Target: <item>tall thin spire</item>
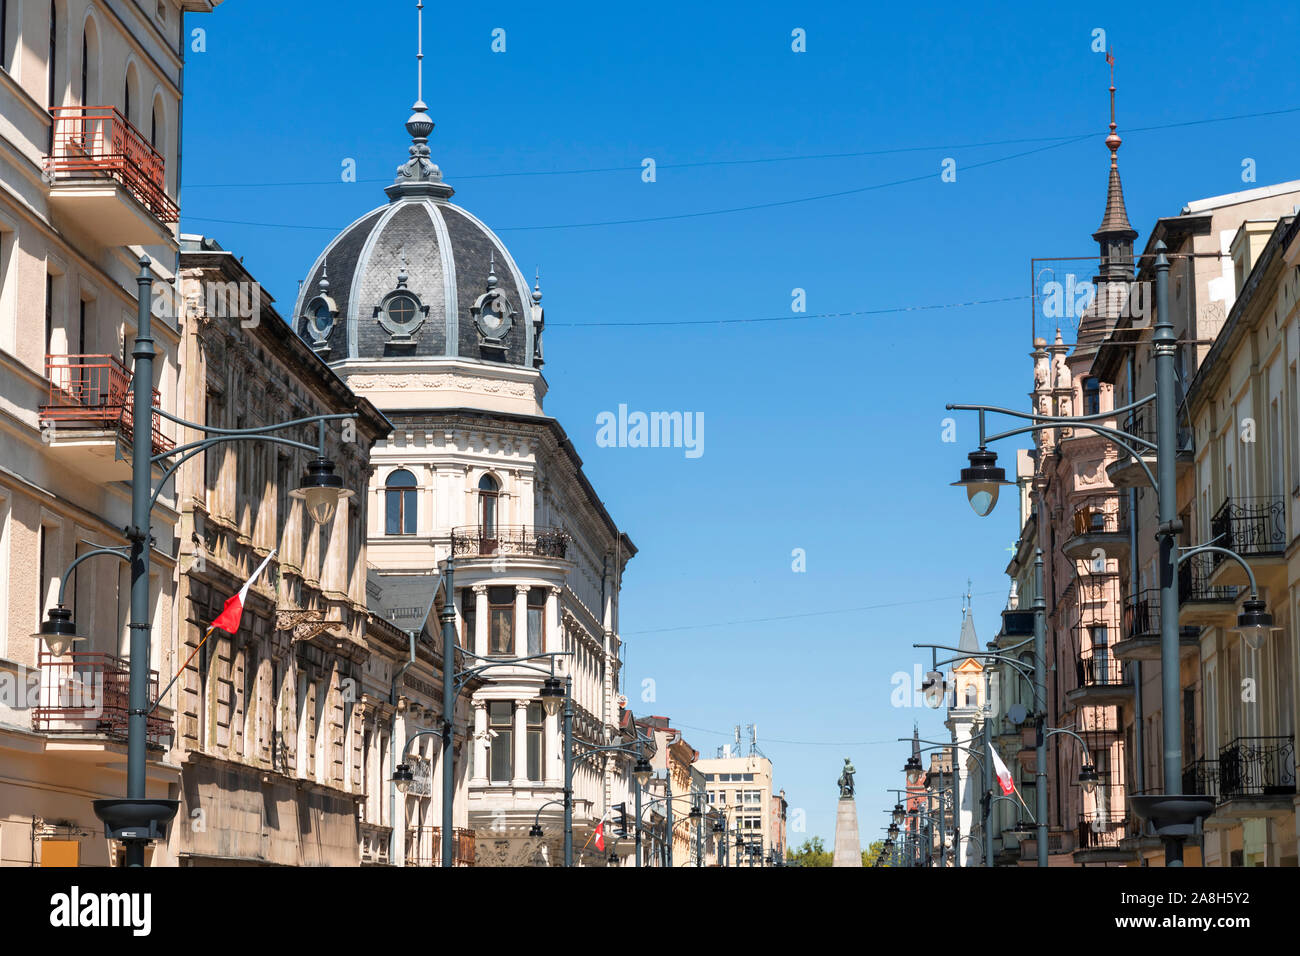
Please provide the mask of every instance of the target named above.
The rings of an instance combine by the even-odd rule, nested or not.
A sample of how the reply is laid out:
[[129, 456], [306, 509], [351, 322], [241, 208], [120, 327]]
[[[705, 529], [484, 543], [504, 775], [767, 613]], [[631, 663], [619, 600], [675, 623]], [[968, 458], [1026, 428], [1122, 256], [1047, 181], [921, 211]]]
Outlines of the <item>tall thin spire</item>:
[[454, 190], [442, 181], [442, 174], [438, 166], [431, 161], [428, 138], [436, 126], [427, 114], [428, 108], [423, 99], [423, 0], [417, 0], [417, 96], [404, 127], [413, 139], [409, 151], [410, 159], [398, 168], [394, 184], [385, 189], [392, 201], [411, 196], [418, 196], [445, 199], [454, 194]]
[[1104, 141], [1111, 155], [1106, 207], [1102, 222], [1092, 237], [1101, 244], [1103, 276], [1117, 268], [1125, 269], [1131, 278], [1132, 268], [1132, 242], [1137, 236], [1128, 219], [1118, 166], [1117, 153], [1123, 141], [1117, 132], [1114, 73], [1115, 58], [1112, 48], [1105, 57], [1110, 69], [1111, 79], [1109, 88], [1110, 108], [1109, 134]]

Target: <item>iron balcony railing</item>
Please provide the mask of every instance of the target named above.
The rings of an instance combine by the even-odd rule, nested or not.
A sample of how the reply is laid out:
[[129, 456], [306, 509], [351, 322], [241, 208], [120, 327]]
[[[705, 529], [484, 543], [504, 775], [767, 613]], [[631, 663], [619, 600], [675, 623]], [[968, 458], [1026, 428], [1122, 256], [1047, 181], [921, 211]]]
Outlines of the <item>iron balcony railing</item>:
[[[49, 383], [48, 401], [40, 406], [40, 419], [43, 427], [51, 425], [56, 428], [61, 424], [116, 430], [128, 441], [133, 437], [134, 413], [131, 370], [114, 356], [103, 354], [48, 354], [46, 358], [46, 376]], [[175, 444], [161, 432], [161, 417], [154, 413], [152, 425], [152, 442], [155, 453], [170, 450]], [[153, 388], [152, 401], [155, 406], [160, 406], [160, 392]]]
[[[405, 866], [441, 866], [441, 827], [433, 826], [407, 827], [404, 860]], [[475, 862], [475, 848], [476, 832], [470, 829], [456, 828], [452, 831], [454, 862], [456, 866], [473, 866]]]
[[91, 178], [110, 178], [119, 182], [161, 223], [176, 223], [179, 219], [178, 205], [166, 194], [165, 159], [149, 142], [114, 106], [71, 106], [52, 108], [53, 138], [50, 155], [46, 157], [46, 169], [54, 180], [70, 180]]
[[1077, 848], [1082, 850], [1099, 849], [1118, 849], [1121, 841], [1128, 835], [1127, 818], [1123, 811], [1111, 811], [1083, 815], [1079, 818]]
[[[1124, 422], [1121, 429], [1126, 434], [1143, 439], [1154, 444], [1158, 441], [1155, 416], [1152, 411], [1144, 411], [1130, 416]], [[1180, 424], [1176, 433], [1176, 449], [1180, 452], [1192, 450], [1193, 442], [1191, 431]], [[1138, 449], [1145, 454], [1154, 455], [1154, 450], [1145, 449]]]
[[1179, 567], [1179, 598], [1180, 604], [1195, 602], [1234, 602], [1239, 590], [1236, 586], [1211, 587], [1208, 582], [1215, 565], [1212, 554], [1195, 554], [1183, 561]]
[[499, 525], [491, 527], [477, 526], [452, 529], [452, 554], [457, 557], [474, 556], [519, 555], [560, 558], [566, 557], [570, 537], [563, 529], [527, 526], [508, 526]]
[[[1227, 498], [1211, 520], [1211, 537], [1221, 546], [1246, 556], [1255, 555], [1280, 554], [1286, 547], [1286, 519], [1284, 498], [1267, 496], [1263, 497]], [[1213, 554], [1215, 568], [1225, 559], [1225, 555], [1217, 552]]]
[[1122, 685], [1124, 681], [1123, 668], [1123, 661], [1113, 656], [1107, 647], [1101, 646], [1080, 653], [1076, 659], [1077, 683], [1078, 688]]
[[[127, 660], [103, 653], [69, 653], [57, 658], [43, 647], [37, 657], [40, 681], [39, 704], [33, 710], [32, 727], [39, 733], [102, 734], [125, 741], [128, 733], [130, 664]], [[147, 718], [147, 741], [158, 746], [173, 734], [170, 722], [158, 715]], [[148, 698], [156, 701], [159, 691], [158, 671], [150, 670], [148, 676]]]
[[1125, 516], [1121, 510], [1118, 496], [1113, 495], [1106, 497], [1095, 497], [1076, 504], [1073, 516], [1073, 537], [1097, 534], [1112, 534], [1125, 532], [1127, 525]]
[[1198, 794], [1209, 795], [1218, 801], [1220, 793], [1219, 765], [1218, 761], [1205, 758], [1201, 758], [1188, 765], [1184, 768], [1182, 780], [1182, 789], [1184, 794]]
[[1156, 589], [1146, 589], [1138, 592], [1126, 602], [1123, 613], [1123, 631], [1126, 639], [1160, 633], [1160, 591]]
[[1296, 766], [1293, 736], [1279, 737], [1238, 737], [1220, 750], [1218, 760], [1220, 795], [1224, 801], [1240, 797], [1257, 797], [1290, 795], [1296, 793]]

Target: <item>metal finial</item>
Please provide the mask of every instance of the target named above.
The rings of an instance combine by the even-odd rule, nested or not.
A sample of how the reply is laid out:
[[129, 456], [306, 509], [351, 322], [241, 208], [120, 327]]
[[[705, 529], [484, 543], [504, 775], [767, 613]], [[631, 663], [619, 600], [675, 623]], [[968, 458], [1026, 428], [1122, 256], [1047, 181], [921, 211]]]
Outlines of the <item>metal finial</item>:
[[325, 294], [329, 288], [329, 284], [327, 272], [327, 265], [323, 264], [322, 267], [322, 274], [318, 284], [318, 287], [321, 294]]
[[409, 277], [407, 270], [407, 259], [404, 247], [403, 247], [400, 254], [400, 267], [398, 275], [398, 288], [405, 288]]
[[535, 274], [535, 283], [532, 295], [533, 302], [536, 304], [540, 303], [542, 297], [542, 293], [540, 289], [540, 268], [538, 267]]
[[1114, 79], [1114, 71], [1115, 59], [1112, 46], [1106, 55], [1106, 60], [1110, 68], [1110, 85], [1109, 89], [1111, 118], [1109, 126], [1110, 132], [1106, 140], [1106, 144], [1112, 153], [1112, 165], [1117, 167], [1117, 151], [1122, 143], [1122, 139], [1116, 132], [1117, 126], [1115, 112], [1115, 97], [1116, 89]]
[[422, 89], [422, 62], [423, 58], [422, 45], [422, 22], [423, 0], [417, 0], [417, 95], [416, 108], [418, 109], [423, 106]]
[[487, 286], [488, 290], [494, 289], [498, 282], [495, 272], [494, 249], [490, 253], [489, 274], [487, 278]]

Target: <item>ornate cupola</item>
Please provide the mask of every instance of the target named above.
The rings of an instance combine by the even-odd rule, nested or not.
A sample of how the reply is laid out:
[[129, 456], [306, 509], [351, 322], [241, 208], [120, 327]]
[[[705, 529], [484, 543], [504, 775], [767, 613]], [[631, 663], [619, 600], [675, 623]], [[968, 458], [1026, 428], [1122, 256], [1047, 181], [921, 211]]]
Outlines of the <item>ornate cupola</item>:
[[1138, 235], [1129, 222], [1117, 160], [1117, 152], [1123, 142], [1117, 131], [1115, 115], [1114, 55], [1112, 49], [1106, 57], [1111, 72], [1110, 95], [1110, 131], [1105, 143], [1111, 154], [1107, 199], [1102, 223], [1093, 236], [1100, 246], [1101, 258], [1098, 278], [1103, 281], [1131, 281], [1134, 274], [1134, 241]]

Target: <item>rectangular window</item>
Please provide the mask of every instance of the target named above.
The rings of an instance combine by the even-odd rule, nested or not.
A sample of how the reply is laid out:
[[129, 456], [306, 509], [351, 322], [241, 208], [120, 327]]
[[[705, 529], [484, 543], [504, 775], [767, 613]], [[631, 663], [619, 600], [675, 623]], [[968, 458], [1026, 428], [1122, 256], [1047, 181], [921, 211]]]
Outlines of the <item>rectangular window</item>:
[[546, 589], [537, 587], [529, 589], [527, 605], [527, 640], [528, 654], [538, 654], [543, 653], [544, 633], [544, 616], [546, 600]]
[[513, 701], [498, 701], [489, 703], [489, 729], [490, 735], [489, 752], [490, 781], [494, 783], [509, 783], [513, 775], [512, 745]]
[[529, 703], [527, 710], [528, 734], [527, 744], [528, 776], [529, 781], [539, 782], [543, 781], [544, 751], [544, 729], [545, 711], [541, 703]]
[[38, 530], [38, 588], [36, 613], [38, 628], [43, 618], [45, 609], [45, 603], [48, 587], [48, 570], [49, 564], [47, 556], [48, 529], [43, 523]]
[[514, 653], [514, 587], [490, 587], [488, 591], [489, 605], [489, 654], [507, 656]]
[[1094, 377], [1087, 377], [1084, 383], [1084, 415], [1092, 415], [1100, 413], [1100, 387], [1099, 380]]
[[45, 346], [46, 359], [48, 369], [48, 356], [52, 353], [54, 321], [53, 305], [54, 295], [54, 276], [47, 272], [45, 290], [45, 312], [44, 316]]
[[460, 593], [461, 602], [460, 607], [463, 623], [462, 646], [472, 650], [475, 638], [477, 615], [477, 605], [476, 596], [472, 588], [461, 588]]
[[[48, 59], [47, 66], [48, 72], [47, 107], [52, 109], [57, 105], [56, 94], [57, 41], [58, 37], [57, 6], [55, 0], [51, 0], [50, 6]], [[53, 123], [51, 129], [51, 147], [53, 139]]]

